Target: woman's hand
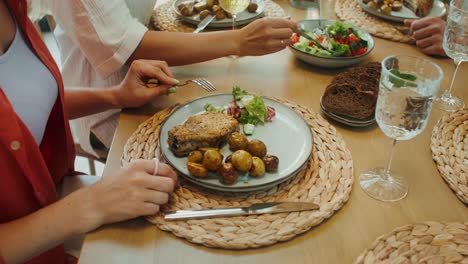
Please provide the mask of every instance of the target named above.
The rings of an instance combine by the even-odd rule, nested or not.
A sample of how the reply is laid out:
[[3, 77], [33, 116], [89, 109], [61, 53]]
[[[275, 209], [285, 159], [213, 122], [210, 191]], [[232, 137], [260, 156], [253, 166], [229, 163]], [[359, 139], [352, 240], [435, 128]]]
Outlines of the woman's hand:
[[[114, 92], [117, 108], [139, 107], [159, 96], [166, 95], [169, 88], [179, 83], [180, 82], [172, 77], [174, 77], [169, 68], [166, 62], [154, 60], [137, 60], [133, 61], [125, 78], [120, 85], [115, 88]], [[151, 78], [159, 80], [159, 85], [154, 87], [149, 88], [146, 84], [146, 81]]]
[[[173, 76], [168, 67], [167, 63], [163, 61], [147, 60], [137, 60], [132, 63], [128, 72], [121, 84], [107, 89], [91, 88], [70, 88], [65, 90], [65, 100], [70, 119], [73, 119], [101, 112], [106, 110], [118, 108], [139, 107], [159, 96], [166, 95], [170, 87], [179, 83]], [[147, 87], [146, 82], [149, 78], [158, 80], [158, 86]]]
[[262, 18], [251, 23], [240, 30], [239, 39], [238, 55], [242, 56], [263, 55], [279, 51], [285, 48], [290, 42], [290, 38], [293, 32], [297, 30], [297, 23], [288, 19], [272, 18]]
[[82, 190], [81, 200], [89, 218], [86, 232], [94, 229], [104, 224], [117, 222], [135, 218], [141, 216], [152, 215], [158, 213], [161, 205], [167, 204], [170, 195], [174, 190], [177, 180], [177, 175], [172, 168], [160, 162], [157, 175], [153, 175], [155, 165], [153, 161], [147, 160], [136, 160], [113, 175], [104, 176], [100, 181], [93, 185]]
[[424, 53], [430, 55], [446, 56], [445, 52], [442, 46], [445, 27], [445, 21], [439, 17], [426, 17], [421, 19], [415, 20], [405, 20], [405, 25], [410, 27], [410, 32], [412, 32], [412, 36], [416, 39], [416, 46]]

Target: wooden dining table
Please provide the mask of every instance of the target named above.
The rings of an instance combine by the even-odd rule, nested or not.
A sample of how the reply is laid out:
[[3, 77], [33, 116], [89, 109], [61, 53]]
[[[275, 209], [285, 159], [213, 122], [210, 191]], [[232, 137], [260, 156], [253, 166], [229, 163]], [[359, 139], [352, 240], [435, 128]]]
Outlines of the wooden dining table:
[[[351, 128], [331, 121], [350, 149], [354, 163], [354, 182], [350, 198], [346, 204], [330, 218], [307, 232], [288, 241], [257, 249], [237, 250], [216, 249], [194, 244], [163, 231], [141, 218], [103, 226], [86, 235], [79, 262], [83, 264], [94, 263], [149, 263], [186, 264], [237, 263], [241, 264], [258, 263], [352, 263], [365, 248], [370, 246], [377, 237], [399, 226], [425, 221], [468, 222], [468, 209], [455, 195], [440, 175], [432, 158], [430, 140], [433, 127], [445, 112], [434, 107], [426, 128], [419, 136], [407, 141], [397, 143], [392, 169], [405, 177], [410, 185], [408, 196], [399, 202], [383, 202], [375, 200], [364, 193], [359, 184], [358, 179], [360, 173], [372, 167], [384, 166], [389, 157], [392, 140], [383, 134], [377, 125], [364, 128]], [[223, 58], [196, 64], [171, 68], [177, 78], [183, 80], [201, 76], [207, 79], [217, 87], [216, 93], [229, 93], [234, 84], [254, 93], [286, 99], [309, 108], [320, 113], [320, 97], [329, 83], [342, 69], [328, 69], [313, 67], [298, 60], [286, 49], [274, 54], [257, 57]], [[104, 171], [104, 175], [115, 173], [121, 166], [121, 158], [126, 141], [139, 125], [157, 111], [181, 102], [208, 95], [206, 91], [193, 85], [181, 88], [174, 94], [159, 99], [141, 108], [125, 110], [120, 114], [119, 123]], [[380, 61], [390, 54], [421, 56], [436, 63], [445, 71], [440, 90], [447, 89], [455, 67], [451, 59], [426, 56], [412, 45], [375, 38], [375, 48], [365, 61]], [[454, 92], [468, 102], [468, 67], [465, 63], [461, 68], [456, 79]], [[276, 0], [295, 21], [308, 18], [312, 12], [293, 8], [287, 0]], [[321, 0], [321, 17], [336, 19], [333, 0]]]

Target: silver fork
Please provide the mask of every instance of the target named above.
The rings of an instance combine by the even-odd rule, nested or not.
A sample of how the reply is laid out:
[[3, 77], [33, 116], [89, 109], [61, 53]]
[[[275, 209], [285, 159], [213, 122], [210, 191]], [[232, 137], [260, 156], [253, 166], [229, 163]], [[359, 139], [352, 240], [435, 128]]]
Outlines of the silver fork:
[[[197, 78], [195, 79], [191, 79], [177, 85], [175, 86], [178, 87], [179, 87], [187, 85], [192, 82], [199, 86], [205, 90], [209, 92], [212, 92], [216, 90], [215, 86], [212, 83], [205, 79], [201, 78]], [[154, 87], [158, 85], [158, 83], [159, 83], [157, 79], [149, 79], [146, 84], [147, 84], [148, 87]]]

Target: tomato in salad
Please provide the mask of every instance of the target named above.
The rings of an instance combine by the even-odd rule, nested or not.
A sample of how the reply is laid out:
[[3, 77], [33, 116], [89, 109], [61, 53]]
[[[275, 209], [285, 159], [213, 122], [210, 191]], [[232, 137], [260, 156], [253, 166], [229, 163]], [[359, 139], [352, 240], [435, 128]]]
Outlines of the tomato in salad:
[[290, 39], [291, 43], [291, 45], [293, 45], [298, 42], [299, 42], [299, 35], [297, 33], [293, 33], [293, 34]]

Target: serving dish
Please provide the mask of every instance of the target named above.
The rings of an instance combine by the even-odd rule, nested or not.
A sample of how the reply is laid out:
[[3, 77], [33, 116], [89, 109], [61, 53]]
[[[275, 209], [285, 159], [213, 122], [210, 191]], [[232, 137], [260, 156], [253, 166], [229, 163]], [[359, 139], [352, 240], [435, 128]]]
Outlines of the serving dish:
[[[265, 7], [263, 0], [251, 0], [258, 5], [257, 12], [251, 13], [246, 10], [242, 11], [237, 15], [236, 24], [239, 25], [244, 25], [249, 23], [263, 16]], [[192, 16], [185, 16], [181, 14], [177, 7], [181, 4], [189, 0], [176, 0], [173, 5], [173, 12], [175, 12], [180, 19], [186, 22], [194, 25], [198, 25], [200, 23], [200, 19], [199, 14], [195, 14]], [[218, 28], [227, 28], [232, 27], [232, 18], [223, 18], [225, 19], [218, 20], [214, 19], [207, 27]]]
[[[380, 18], [396, 22], [404, 22], [405, 19], [417, 19], [422, 18], [415, 14], [412, 10], [403, 5], [403, 8], [399, 11], [391, 11], [390, 14], [386, 14], [382, 13], [377, 10], [369, 8], [362, 0], [357, 0], [362, 9], [366, 12]], [[445, 15], [447, 11], [443, 2], [439, 0], [434, 0], [433, 6], [431, 10], [427, 16], [436, 16], [441, 17]]]
[[375, 124], [376, 120], [375, 119], [375, 115], [372, 115], [372, 117], [365, 119], [357, 119], [337, 114], [336, 114], [325, 109], [325, 108], [322, 103], [322, 96], [320, 99], [320, 105], [321, 109], [325, 116], [335, 121], [349, 126], [356, 127], [366, 127]]
[[[185, 122], [189, 117], [195, 115], [205, 112], [204, 106], [208, 103], [218, 107], [228, 105], [233, 99], [232, 94], [220, 94], [197, 99], [180, 107], [169, 116], [162, 125], [160, 129], [160, 140], [161, 152], [165, 160], [183, 177], [193, 183], [209, 189], [231, 192], [239, 192], [254, 191], [268, 188], [281, 183], [296, 175], [299, 170], [305, 165], [311, 153], [313, 144], [312, 134], [310, 129], [305, 120], [298, 114], [287, 106], [281, 103], [264, 97], [265, 104], [276, 109], [276, 117], [272, 122], [257, 126], [253, 136], [248, 136], [249, 140], [255, 138], [263, 141], [266, 145], [269, 153], [276, 155], [280, 159], [278, 171], [273, 173], [267, 173], [262, 177], [252, 177], [247, 174], [240, 174], [236, 183], [229, 185], [221, 182], [216, 174], [211, 172], [207, 178], [201, 179], [194, 177], [189, 174], [187, 167], [187, 158], [176, 157], [169, 148], [168, 142], [168, 133], [170, 129]], [[222, 154], [226, 157], [232, 152], [226, 144], [220, 150]]]
[[[327, 68], [337, 68], [346, 67], [357, 64], [363, 61], [372, 51], [374, 47], [374, 41], [371, 35], [366, 31], [354, 25], [353, 24], [353, 29], [357, 31], [362, 38], [368, 42], [368, 47], [366, 53], [357, 56], [347, 57], [324, 57], [307, 53], [298, 49], [291, 45], [288, 46], [290, 50], [296, 58], [307, 63], [318, 67]], [[316, 28], [323, 28], [332, 24], [336, 22], [335, 20], [316, 19], [312, 20], [305, 20], [299, 21], [299, 27], [300, 27], [308, 31], [311, 31]]]

